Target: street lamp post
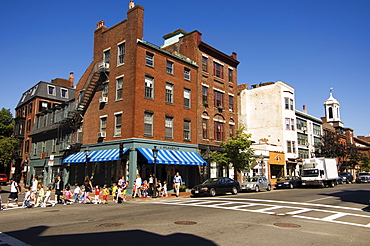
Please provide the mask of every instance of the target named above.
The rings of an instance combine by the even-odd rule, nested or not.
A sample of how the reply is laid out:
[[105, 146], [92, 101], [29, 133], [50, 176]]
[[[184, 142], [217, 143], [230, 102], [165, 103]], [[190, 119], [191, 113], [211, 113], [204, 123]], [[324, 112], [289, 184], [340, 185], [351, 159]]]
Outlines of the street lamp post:
[[260, 157], [261, 172], [261, 176], [264, 176], [264, 163], [263, 159], [263, 157], [264, 159], [263, 154], [261, 154]]
[[90, 149], [89, 151], [89, 147], [87, 144], [85, 151], [85, 178], [88, 174], [87, 173], [89, 172], [87, 172], [89, 160]]
[[154, 149], [152, 149], [154, 162], [154, 180], [152, 197], [155, 198], [157, 197], [156, 194], [157, 179], [156, 174], [156, 162], [158, 151], [157, 146], [154, 146]]

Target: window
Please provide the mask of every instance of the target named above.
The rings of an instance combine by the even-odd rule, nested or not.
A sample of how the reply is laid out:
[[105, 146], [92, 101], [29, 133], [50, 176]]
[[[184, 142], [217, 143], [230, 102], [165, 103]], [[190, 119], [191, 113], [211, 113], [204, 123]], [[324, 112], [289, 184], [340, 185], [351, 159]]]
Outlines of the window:
[[295, 141], [292, 141], [292, 152], [295, 153], [296, 153], [296, 150]]
[[190, 91], [191, 93], [190, 89], [184, 88], [184, 107], [186, 108], [190, 108]]
[[29, 151], [29, 147], [30, 141], [28, 140], [26, 140], [25, 146], [24, 153], [28, 153]]
[[291, 130], [295, 130], [295, 128], [294, 119], [290, 119], [291, 129]]
[[55, 96], [56, 94], [55, 90], [55, 86], [48, 85], [48, 95], [52, 95]]
[[215, 140], [218, 141], [223, 141], [223, 123], [219, 122], [215, 122]]
[[52, 139], [52, 153], [55, 153], [56, 151], [56, 139]]
[[122, 118], [122, 113], [116, 113], [115, 116], [115, 127], [114, 136], [121, 136], [121, 132]]
[[123, 83], [123, 77], [119, 77], [121, 78], [117, 78], [116, 81], [116, 100], [122, 100], [123, 96], [122, 95], [123, 89], [122, 91]]
[[307, 131], [307, 127], [305, 126], [307, 126], [307, 122], [305, 120], [298, 118], [297, 117], [296, 124], [297, 129], [302, 130], [303, 132], [303, 130]]
[[228, 71], [228, 80], [229, 82], [233, 82], [233, 70], [229, 68]]
[[184, 120], [184, 140], [186, 141], [190, 141], [191, 139], [191, 121], [189, 120]]
[[105, 83], [101, 86], [103, 86], [102, 95], [102, 97], [108, 97], [108, 83]]
[[110, 50], [105, 50], [107, 51], [104, 51], [103, 55], [103, 59], [104, 63], [109, 64], [110, 62]]
[[308, 142], [308, 136], [304, 134], [300, 133], [297, 133], [297, 135], [298, 145], [302, 146], [306, 146]]
[[233, 96], [229, 95], [229, 107], [230, 111], [234, 111], [234, 109]]
[[100, 132], [105, 132], [106, 134], [106, 129], [107, 117], [105, 116], [101, 116], [100, 119]]
[[28, 132], [32, 131], [31, 130], [31, 119], [29, 119], [28, 121], [27, 119], [26, 130]]
[[292, 150], [291, 141], [287, 141], [287, 153], [292, 153]]
[[184, 68], [184, 79], [190, 81], [190, 69], [186, 68]]
[[305, 149], [299, 149], [298, 154], [300, 159], [308, 159], [309, 157], [309, 151]]
[[166, 117], [165, 122], [165, 137], [168, 138], [172, 139], [173, 137], [173, 117]]
[[41, 153], [46, 153], [46, 143], [47, 142], [43, 141], [40, 143], [42, 144], [41, 149]]
[[29, 114], [32, 114], [32, 103], [30, 103], [28, 108], [29, 110]]
[[166, 72], [170, 74], [173, 74], [174, 72], [174, 63], [172, 61], [168, 61], [167, 59], [166, 66]]
[[214, 98], [215, 102], [214, 103], [215, 107], [223, 107], [223, 93], [218, 91], [214, 91]]
[[68, 98], [68, 90], [63, 88], [61, 88], [61, 97], [64, 98]]
[[202, 56], [202, 71], [207, 72], [208, 70], [208, 65], [207, 67], [208, 59], [208, 58], [204, 56]]
[[208, 87], [204, 86], [202, 88], [202, 99], [203, 103], [208, 103]]
[[203, 118], [202, 121], [202, 135], [203, 139], [208, 139], [208, 120]]
[[146, 53], [146, 65], [152, 67], [154, 67], [154, 54], [147, 52]]
[[234, 125], [231, 125], [230, 123], [229, 128], [229, 137], [233, 137], [234, 135]]
[[284, 98], [285, 105], [285, 109], [289, 109], [289, 98]]
[[33, 144], [33, 155], [36, 156], [37, 154], [37, 142]]
[[144, 115], [144, 135], [152, 136], [153, 134], [153, 113], [149, 112], [145, 112]]
[[321, 129], [320, 125], [314, 124], [313, 125], [313, 133], [314, 135], [318, 135], [321, 136]]
[[149, 76], [145, 76], [145, 89], [144, 94], [145, 92], [145, 98], [152, 99], [153, 99], [153, 88], [154, 78], [153, 78]]
[[294, 110], [293, 103], [293, 99], [291, 99], [289, 100], [290, 110]]
[[125, 47], [125, 43], [122, 43], [118, 45], [118, 65], [120, 65], [124, 63]]
[[166, 103], [173, 104], [173, 84], [167, 83], [166, 84]]
[[220, 64], [216, 62], [214, 62], [214, 76], [219, 78], [223, 79], [223, 65]]

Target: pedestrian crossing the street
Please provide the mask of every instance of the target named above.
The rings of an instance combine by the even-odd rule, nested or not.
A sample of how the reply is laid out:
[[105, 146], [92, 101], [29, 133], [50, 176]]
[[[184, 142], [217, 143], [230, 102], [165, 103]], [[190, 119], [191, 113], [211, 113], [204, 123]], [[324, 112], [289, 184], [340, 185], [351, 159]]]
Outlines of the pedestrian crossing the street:
[[256, 199], [246, 199], [224, 198], [198, 198], [196, 199], [187, 199], [165, 200], [156, 201], [155, 203], [160, 204], [184, 206], [189, 206], [211, 208], [231, 210], [245, 212], [258, 213], [281, 216], [290, 216], [296, 218], [334, 223], [354, 226], [370, 228], [370, 216], [365, 214], [361, 209], [348, 207], [319, 204], [292, 202], [279, 201]]

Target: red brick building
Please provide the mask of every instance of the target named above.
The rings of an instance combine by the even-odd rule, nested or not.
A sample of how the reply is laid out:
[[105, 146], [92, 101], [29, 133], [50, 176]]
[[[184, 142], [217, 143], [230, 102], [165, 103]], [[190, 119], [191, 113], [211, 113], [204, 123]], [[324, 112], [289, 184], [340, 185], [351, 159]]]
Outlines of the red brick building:
[[[94, 59], [76, 86], [76, 99], [79, 103], [78, 108], [81, 114], [82, 128], [78, 129], [82, 136], [83, 150], [89, 149], [88, 163], [86, 163], [85, 173], [93, 175], [96, 182], [109, 183], [116, 181], [120, 175], [140, 173], [145, 180], [151, 173], [156, 172], [159, 179], [171, 182], [175, 171], [180, 171], [188, 187], [198, 183], [207, 169], [198, 167], [207, 165], [199, 155], [205, 156], [211, 150], [216, 148], [220, 142], [234, 132], [237, 125], [237, 113], [236, 96], [237, 73], [236, 68], [238, 64], [235, 53], [229, 56], [201, 41], [201, 35], [197, 30], [190, 33], [179, 30], [165, 36], [165, 43], [161, 48], [143, 41], [144, 8], [140, 6], [131, 6], [127, 13], [127, 19], [109, 28], [104, 25], [104, 21], [99, 22], [94, 33]], [[105, 151], [117, 149], [120, 142], [124, 142], [124, 155], [121, 163], [115, 155], [103, 160], [93, 158]], [[71, 163], [72, 177], [80, 176], [82, 165], [66, 160], [65, 163]], [[159, 151], [156, 160], [157, 167], [154, 171], [152, 151], [155, 145]], [[129, 182], [133, 183], [135, 175], [129, 175]], [[86, 162], [86, 158], [82, 157], [77, 162]], [[80, 141], [79, 134], [76, 138], [76, 142]]]

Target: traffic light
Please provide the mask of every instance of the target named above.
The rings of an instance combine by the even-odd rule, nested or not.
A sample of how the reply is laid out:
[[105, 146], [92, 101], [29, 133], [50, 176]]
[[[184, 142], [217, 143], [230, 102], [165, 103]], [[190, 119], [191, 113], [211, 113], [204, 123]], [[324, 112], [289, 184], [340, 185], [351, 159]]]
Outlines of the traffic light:
[[120, 142], [122, 143], [119, 143], [119, 155], [120, 159], [123, 159], [123, 153], [124, 147], [124, 143]]

